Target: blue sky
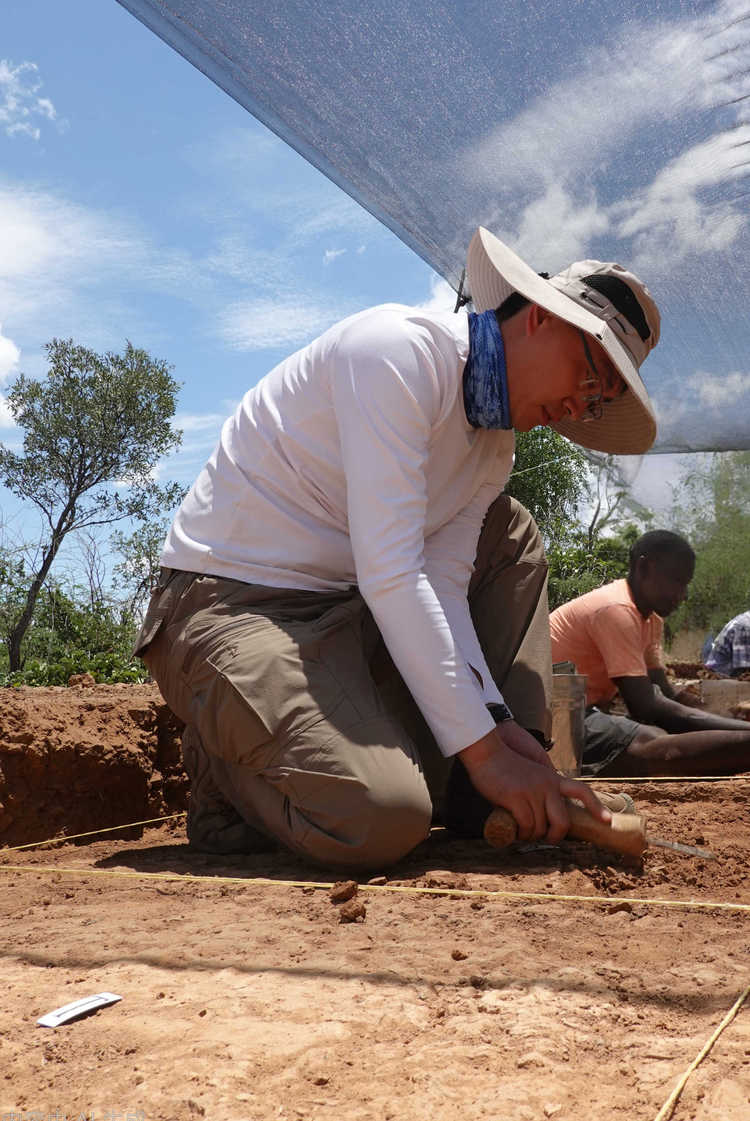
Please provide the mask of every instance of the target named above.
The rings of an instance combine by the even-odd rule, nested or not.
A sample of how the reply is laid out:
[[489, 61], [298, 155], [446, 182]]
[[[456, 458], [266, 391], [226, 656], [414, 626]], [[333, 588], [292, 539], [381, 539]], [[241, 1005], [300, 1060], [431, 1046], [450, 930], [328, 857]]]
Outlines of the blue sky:
[[[162, 475], [189, 484], [213, 447], [221, 422], [245, 391], [281, 358], [348, 313], [389, 299], [412, 303], [429, 301], [439, 280], [429, 267], [371, 216], [112, 0], [4, 0], [0, 74], [0, 390], [19, 370], [38, 376], [45, 370], [43, 344], [53, 337], [69, 337], [96, 350], [121, 350], [126, 339], [171, 363], [182, 387], [176, 424], [184, 431], [182, 450], [163, 465]], [[21, 436], [0, 401], [0, 440], [14, 446]], [[5, 494], [0, 501], [6, 520], [16, 507]]]
[[[54, 336], [69, 337], [97, 350], [122, 349], [126, 339], [171, 363], [182, 388], [176, 423], [185, 431], [182, 451], [161, 466], [161, 476], [189, 484], [210, 452], [222, 421], [245, 390], [282, 357], [346, 314], [384, 300], [451, 305], [451, 291], [418, 256], [113, 0], [4, 0], [0, 59], [0, 440], [14, 446], [20, 438], [2, 401], [3, 386], [20, 370], [39, 377], [44, 373], [43, 344]], [[663, 299], [667, 312], [663, 342], [649, 363], [660, 420], [679, 436], [684, 421], [718, 416], [746, 431], [750, 400], [745, 265], [749, 241], [740, 156], [750, 137], [746, 112], [748, 27], [740, 0], [694, 3], [664, 0], [613, 22], [602, 17], [599, 4], [551, 5], [542, 26], [530, 27], [527, 3], [507, 0], [504, 64], [508, 94], [502, 119], [492, 98], [481, 101], [495, 54], [481, 39], [481, 4], [466, 0], [457, 17], [481, 70], [462, 64], [460, 82], [446, 87], [445, 113], [461, 118], [462, 98], [479, 97], [484, 113], [467, 132], [461, 159], [439, 168], [434, 180], [455, 193], [443, 201], [476, 200], [477, 216], [539, 267], [560, 267], [574, 257], [596, 255], [633, 262]], [[664, 505], [676, 470], [673, 456], [646, 457], [633, 487], [642, 502]], [[0, 527], [11, 533], [24, 521], [13, 501], [0, 490]], [[404, 130], [397, 139], [405, 158], [418, 137]], [[458, 64], [450, 51], [436, 60], [451, 74]], [[719, 318], [705, 312], [705, 293], [717, 303]], [[423, 197], [414, 190], [411, 200], [419, 216]]]

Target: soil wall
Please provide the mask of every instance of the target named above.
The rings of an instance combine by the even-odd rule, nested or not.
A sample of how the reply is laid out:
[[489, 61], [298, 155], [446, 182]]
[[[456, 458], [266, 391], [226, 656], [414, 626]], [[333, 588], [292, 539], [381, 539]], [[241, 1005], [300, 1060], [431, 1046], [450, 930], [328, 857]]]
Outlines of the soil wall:
[[182, 768], [179, 744], [182, 726], [167, 707], [156, 686], [126, 684], [39, 688], [0, 688], [0, 847], [42, 840], [64, 832], [68, 835], [168, 814], [186, 808], [188, 783]]

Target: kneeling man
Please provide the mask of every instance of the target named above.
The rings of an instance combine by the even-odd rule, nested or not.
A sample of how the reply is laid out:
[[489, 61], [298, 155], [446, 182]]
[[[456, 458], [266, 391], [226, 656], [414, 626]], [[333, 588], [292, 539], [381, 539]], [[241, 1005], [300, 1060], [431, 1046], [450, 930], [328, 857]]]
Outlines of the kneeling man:
[[547, 730], [546, 696], [551, 668], [544, 550], [532, 517], [503, 491], [514, 461], [514, 432], [548, 424], [584, 446], [616, 453], [642, 453], [652, 444], [657, 427], [639, 368], [659, 338], [659, 310], [641, 280], [614, 262], [583, 261], [546, 280], [488, 231], [480, 228], [471, 241], [466, 270], [475, 311], [443, 314], [391, 303], [350, 316], [280, 363], [244, 396], [175, 518], [162, 554], [162, 571], [136, 646], [185, 729], [183, 753], [192, 788], [187, 827], [191, 844], [207, 852], [252, 851], [271, 841], [328, 867], [380, 867], [399, 859], [427, 835], [450, 773], [463, 777], [480, 804], [445, 795], [444, 817], [479, 835], [488, 808], [501, 805], [514, 816], [521, 839], [559, 840], [568, 830], [567, 798], [579, 799], [604, 823], [610, 816], [589, 787], [556, 773], [541, 745]]

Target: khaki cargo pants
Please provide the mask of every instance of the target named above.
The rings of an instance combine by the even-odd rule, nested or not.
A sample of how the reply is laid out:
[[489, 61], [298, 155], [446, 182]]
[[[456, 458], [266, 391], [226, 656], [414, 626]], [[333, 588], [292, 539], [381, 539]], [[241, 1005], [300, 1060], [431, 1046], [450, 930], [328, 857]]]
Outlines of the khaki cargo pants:
[[[375, 623], [357, 590], [321, 593], [272, 588], [165, 568], [154, 591], [136, 647], [173, 711], [186, 724], [183, 751], [196, 798], [196, 759], [203, 758], [210, 783], [231, 804], [249, 837], [272, 838], [314, 862], [336, 867], [381, 867], [401, 857], [426, 837], [452, 761], [445, 759], [389, 656]], [[536, 524], [521, 505], [503, 494], [490, 508], [481, 535], [468, 597], [477, 633], [491, 672], [520, 724], [549, 733], [550, 651], [544, 551]], [[192, 806], [194, 835], [199, 806]]]

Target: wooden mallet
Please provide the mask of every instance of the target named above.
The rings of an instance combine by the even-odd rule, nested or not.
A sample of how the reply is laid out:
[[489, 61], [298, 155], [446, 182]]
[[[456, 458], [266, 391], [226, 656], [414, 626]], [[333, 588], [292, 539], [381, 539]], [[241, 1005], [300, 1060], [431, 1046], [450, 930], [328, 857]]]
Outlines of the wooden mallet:
[[[577, 802], [567, 800], [570, 825], [567, 836], [624, 854], [640, 857], [649, 845], [666, 848], [687, 855], [715, 860], [715, 855], [707, 849], [647, 837], [645, 818], [639, 814], [625, 813], [612, 813], [611, 823], [607, 824], [598, 821], [590, 812]], [[504, 848], [518, 840], [518, 826], [512, 815], [502, 807], [495, 807], [488, 816], [484, 828], [484, 839], [494, 848]]]

